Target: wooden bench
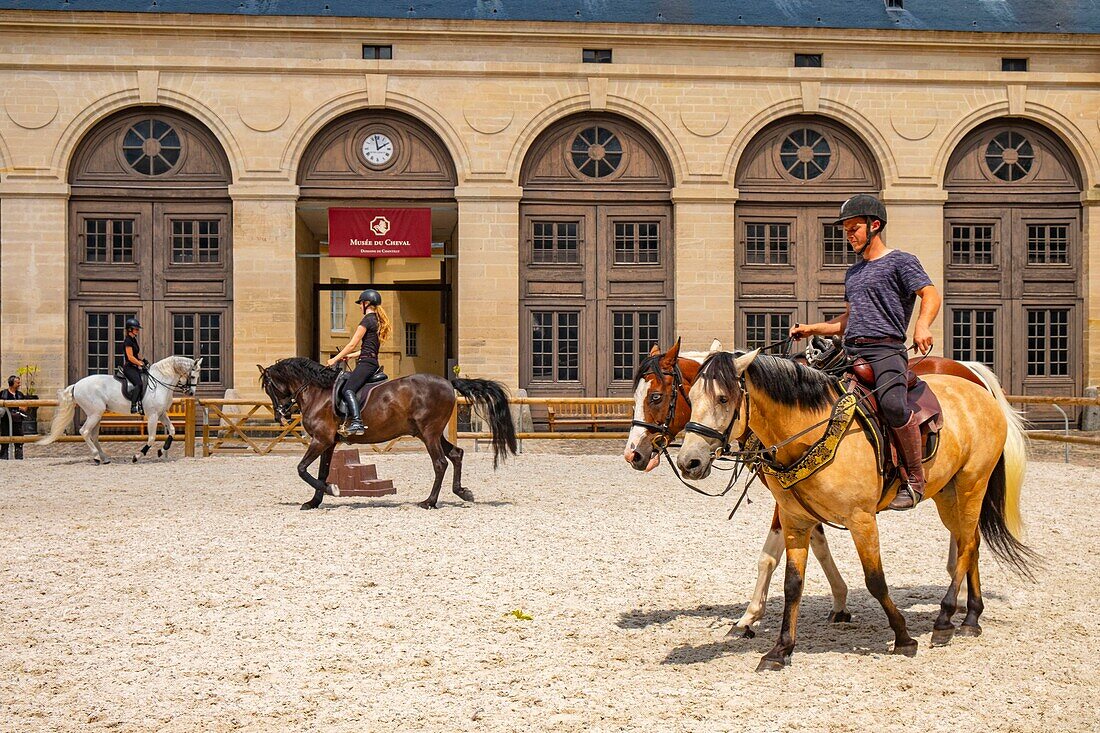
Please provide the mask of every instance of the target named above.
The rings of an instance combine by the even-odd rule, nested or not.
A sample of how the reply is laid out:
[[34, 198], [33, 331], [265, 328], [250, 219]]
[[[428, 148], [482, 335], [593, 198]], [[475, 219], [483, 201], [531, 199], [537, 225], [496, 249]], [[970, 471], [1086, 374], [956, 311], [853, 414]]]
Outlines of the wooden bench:
[[[106, 412], [101, 419], [100, 428], [103, 434], [136, 434], [142, 436], [146, 436], [147, 415], [140, 415]], [[183, 403], [178, 400], [173, 402], [168, 412], [168, 416], [179, 432], [182, 428], [185, 415]]]
[[633, 418], [633, 406], [628, 404], [571, 402], [565, 401], [547, 405], [548, 428], [552, 432], [560, 427], [590, 426], [593, 431], [598, 431], [600, 427], [614, 427], [629, 428]]

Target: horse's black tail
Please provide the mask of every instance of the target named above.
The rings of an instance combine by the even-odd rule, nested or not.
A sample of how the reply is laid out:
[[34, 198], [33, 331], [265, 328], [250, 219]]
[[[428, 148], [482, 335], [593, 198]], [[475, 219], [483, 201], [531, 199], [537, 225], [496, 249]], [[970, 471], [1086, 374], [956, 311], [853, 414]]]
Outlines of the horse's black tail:
[[483, 415], [489, 423], [494, 456], [494, 469], [508, 454], [517, 455], [517, 440], [505, 389], [499, 382], [483, 379], [468, 379], [454, 378], [452, 382], [456, 390], [471, 402], [471, 406]]
[[979, 527], [983, 538], [997, 557], [1006, 563], [1022, 576], [1034, 580], [1031, 565], [1041, 560], [1040, 556], [1013, 535], [1006, 522], [1006, 506], [1007, 486], [1005, 464], [1005, 456], [1002, 455], [991, 475], [983, 501], [979, 519]]

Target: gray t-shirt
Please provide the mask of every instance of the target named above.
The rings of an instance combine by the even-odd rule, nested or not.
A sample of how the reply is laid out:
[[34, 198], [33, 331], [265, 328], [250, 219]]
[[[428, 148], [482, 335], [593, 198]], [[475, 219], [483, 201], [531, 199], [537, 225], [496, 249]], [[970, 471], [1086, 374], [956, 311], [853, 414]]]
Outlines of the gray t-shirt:
[[917, 291], [933, 283], [917, 257], [910, 253], [896, 249], [873, 261], [861, 260], [849, 268], [845, 276], [845, 299], [850, 305], [849, 318], [844, 336], [845, 341], [856, 338], [894, 338], [904, 342], [907, 328], [913, 312]]

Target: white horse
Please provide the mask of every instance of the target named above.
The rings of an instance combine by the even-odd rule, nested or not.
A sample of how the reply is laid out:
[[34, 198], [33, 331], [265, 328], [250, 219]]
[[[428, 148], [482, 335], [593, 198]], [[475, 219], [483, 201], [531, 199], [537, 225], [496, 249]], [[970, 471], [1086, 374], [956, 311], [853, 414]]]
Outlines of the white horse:
[[[107, 464], [111, 461], [99, 444], [99, 424], [104, 412], [129, 413], [131, 402], [123, 393], [121, 383], [112, 375], [90, 375], [58, 392], [59, 405], [48, 435], [35, 444], [48, 445], [61, 437], [72, 422], [76, 404], [88, 415], [79, 432], [91, 450], [95, 464]], [[149, 366], [148, 386], [142, 401], [142, 405], [147, 421], [148, 438], [145, 446], [132, 456], [132, 462], [137, 462], [140, 456], [145, 456], [156, 441], [156, 428], [159, 420], [165, 427], [167, 436], [163, 447], [157, 450], [157, 457], [163, 457], [171, 446], [176, 430], [167, 415], [176, 389], [194, 397], [202, 358], [196, 359], [180, 356], [170, 356]]]

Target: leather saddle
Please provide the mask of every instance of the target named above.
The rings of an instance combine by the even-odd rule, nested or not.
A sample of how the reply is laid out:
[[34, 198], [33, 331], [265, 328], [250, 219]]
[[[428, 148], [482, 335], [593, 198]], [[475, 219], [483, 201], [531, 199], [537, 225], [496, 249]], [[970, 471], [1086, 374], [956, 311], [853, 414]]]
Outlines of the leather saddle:
[[[338, 418], [346, 418], [341, 394], [352, 372], [342, 371], [338, 376], [333, 386], [332, 401], [334, 412]], [[389, 378], [380, 367], [366, 382], [356, 395], [361, 407], [365, 405], [370, 392], [378, 385], [386, 382]]]
[[[844, 350], [838, 339], [821, 339], [815, 336], [811, 344], [815, 351], [806, 354], [809, 364], [816, 368], [828, 368], [835, 373], [841, 365], [847, 365], [846, 380], [848, 390], [856, 392], [860, 399], [860, 407], [856, 409], [862, 425], [875, 446], [882, 475], [892, 478], [896, 473], [900, 458], [898, 449], [894, 444], [892, 431], [887, 430], [874, 392], [875, 382], [871, 365], [861, 357], [853, 359]], [[942, 411], [938, 400], [932, 389], [911, 370], [907, 370], [906, 375], [908, 406], [917, 416], [921, 431], [923, 450], [922, 460], [926, 462], [934, 457], [939, 444], [939, 435], [943, 422]]]
[[[131, 384], [125, 375], [122, 367], [118, 365], [113, 375], [121, 384], [122, 393], [125, 399], [133, 401], [130, 394]], [[147, 371], [141, 371], [142, 387], [141, 394], [142, 398], [148, 392], [149, 375]]]

